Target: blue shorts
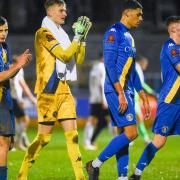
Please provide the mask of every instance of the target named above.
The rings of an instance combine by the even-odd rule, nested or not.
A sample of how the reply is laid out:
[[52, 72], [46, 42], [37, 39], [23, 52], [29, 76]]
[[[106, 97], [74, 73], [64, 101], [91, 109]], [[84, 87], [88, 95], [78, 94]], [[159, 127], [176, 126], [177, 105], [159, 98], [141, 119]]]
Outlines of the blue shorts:
[[112, 126], [123, 127], [131, 125], [136, 124], [136, 117], [134, 107], [134, 97], [132, 97], [127, 93], [125, 93], [127, 101], [128, 101], [128, 107], [125, 113], [123, 114], [121, 114], [118, 110], [119, 104], [118, 97], [117, 93], [113, 92], [111, 93], [107, 93], [105, 94], [109, 109], [111, 117], [111, 122]]
[[0, 136], [14, 136], [15, 134], [15, 125], [14, 114], [12, 110], [13, 109], [8, 109], [7, 106], [4, 105], [4, 103], [0, 102]]
[[163, 136], [176, 135], [180, 135], [180, 105], [170, 104], [168, 104], [163, 102], [158, 105], [158, 106], [156, 118], [152, 129], [155, 134], [159, 134]]

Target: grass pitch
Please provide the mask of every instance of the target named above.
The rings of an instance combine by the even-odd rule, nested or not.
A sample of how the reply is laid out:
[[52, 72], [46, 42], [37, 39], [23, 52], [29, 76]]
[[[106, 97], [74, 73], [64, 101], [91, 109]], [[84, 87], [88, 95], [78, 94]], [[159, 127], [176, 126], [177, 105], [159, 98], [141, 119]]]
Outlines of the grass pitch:
[[[66, 144], [64, 135], [61, 129], [55, 129], [52, 138], [51, 142], [42, 150], [38, 159], [35, 163], [31, 169], [29, 173], [28, 180], [75, 180], [74, 175], [66, 149]], [[150, 166], [146, 168], [142, 177], [142, 180], [180, 180], [180, 136], [169, 137], [166, 146], [157, 153], [156, 157], [150, 165]], [[80, 146], [82, 155], [83, 163], [96, 158], [99, 153], [106, 145], [112, 137], [105, 129], [98, 138], [97, 145], [98, 143], [98, 151], [88, 151], [84, 150], [83, 145], [83, 132], [80, 128], [79, 132]], [[15, 180], [17, 176], [25, 152], [17, 151], [9, 153], [9, 161], [8, 165], [9, 171], [8, 180]], [[117, 171], [115, 158], [114, 157], [105, 162], [101, 169], [100, 174], [100, 180], [117, 180]], [[144, 148], [144, 143], [142, 139], [138, 138], [135, 143], [130, 149], [130, 155], [129, 176], [133, 172], [136, 163], [142, 152]], [[27, 132], [31, 140], [35, 137], [36, 133], [36, 129], [31, 129]]]

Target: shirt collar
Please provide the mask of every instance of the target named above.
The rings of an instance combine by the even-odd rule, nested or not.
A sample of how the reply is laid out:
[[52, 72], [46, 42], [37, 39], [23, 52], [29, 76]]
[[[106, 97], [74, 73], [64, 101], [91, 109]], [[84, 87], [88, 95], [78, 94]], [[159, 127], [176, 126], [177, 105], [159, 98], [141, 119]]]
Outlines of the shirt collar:
[[116, 25], [120, 27], [124, 30], [122, 31], [129, 31], [129, 27], [128, 29], [123, 23], [119, 22], [115, 23], [118, 24]]

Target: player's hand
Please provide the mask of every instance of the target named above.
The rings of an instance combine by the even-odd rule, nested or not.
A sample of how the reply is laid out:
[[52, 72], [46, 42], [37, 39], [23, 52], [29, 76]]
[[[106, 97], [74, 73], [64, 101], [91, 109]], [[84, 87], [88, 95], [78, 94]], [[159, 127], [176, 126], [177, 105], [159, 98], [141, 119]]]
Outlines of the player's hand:
[[125, 93], [119, 93], [118, 99], [119, 101], [119, 107], [118, 108], [119, 112], [123, 114], [123, 112], [124, 114], [128, 106], [128, 103], [124, 94]]
[[17, 57], [17, 61], [16, 65], [20, 68], [24, 67], [25, 65], [31, 61], [32, 57], [32, 55], [30, 53], [29, 49], [28, 49], [23, 52], [25, 53], [23, 53]]
[[138, 93], [140, 97], [143, 101], [143, 105], [145, 110], [144, 120], [146, 120], [150, 118], [150, 113], [151, 111], [148, 99], [146, 93], [145, 94], [144, 90], [139, 91]]
[[[92, 26], [92, 23], [88, 17], [84, 16], [85, 19], [86, 17], [86, 22], [87, 20], [86, 25], [85, 31], [83, 36], [82, 41], [85, 41], [87, 37], [87, 35], [89, 31]], [[80, 19], [81, 21], [81, 16]]]
[[150, 106], [148, 101], [144, 102], [143, 104], [145, 111], [144, 119], [147, 120], [150, 118], [151, 110]]
[[78, 18], [77, 22], [74, 23], [72, 27], [75, 34], [75, 38], [79, 40], [80, 42], [83, 38], [85, 41], [86, 35], [87, 37], [88, 32], [90, 29], [92, 25], [92, 24], [89, 19], [89, 18], [85, 16], [82, 16]]

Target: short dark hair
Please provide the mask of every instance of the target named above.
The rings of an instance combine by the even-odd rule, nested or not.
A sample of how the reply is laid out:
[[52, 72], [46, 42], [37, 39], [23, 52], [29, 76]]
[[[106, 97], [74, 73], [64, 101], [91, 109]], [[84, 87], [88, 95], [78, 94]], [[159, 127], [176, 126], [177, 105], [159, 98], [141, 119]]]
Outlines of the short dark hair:
[[44, 5], [46, 10], [51, 6], [55, 4], [59, 4], [60, 5], [65, 4], [65, 1], [63, 0], [46, 0], [45, 4]]
[[4, 17], [0, 16], [0, 26], [1, 26], [7, 23], [7, 21]]
[[168, 26], [172, 23], [176, 23], [180, 22], [180, 16], [169, 16], [166, 20], [166, 25]]
[[138, 8], [143, 9], [143, 7], [139, 1], [135, 0], [124, 0], [124, 2], [122, 8], [122, 12], [128, 9], [137, 9]]

